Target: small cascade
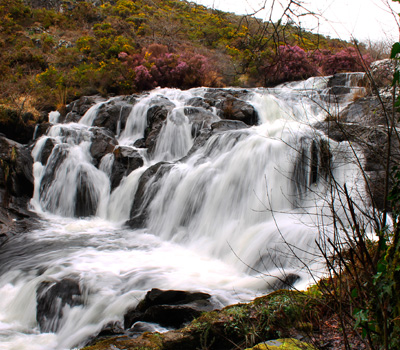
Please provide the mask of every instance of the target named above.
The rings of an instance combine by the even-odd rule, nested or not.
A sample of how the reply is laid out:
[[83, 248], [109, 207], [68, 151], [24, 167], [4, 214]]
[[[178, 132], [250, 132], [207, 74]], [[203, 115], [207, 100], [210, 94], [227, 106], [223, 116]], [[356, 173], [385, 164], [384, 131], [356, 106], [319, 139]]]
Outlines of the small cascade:
[[188, 118], [184, 113], [183, 108], [175, 108], [169, 113], [165, 124], [164, 124], [158, 137], [157, 143], [154, 154], [153, 159], [167, 161], [176, 160], [186, 155], [193, 144], [193, 140], [191, 132], [192, 128]]
[[39, 125], [38, 123], [35, 127], [32, 138], [33, 141], [37, 140], [36, 139], [39, 126]]
[[132, 307], [152, 288], [200, 291], [211, 294], [218, 307], [248, 300], [281, 287], [276, 283], [288, 276], [294, 276], [295, 288], [305, 288], [310, 281], [310, 270], [317, 278], [322, 269], [316, 244], [322, 230], [327, 237], [331, 231], [330, 213], [338, 195], [330, 186], [330, 175], [356, 193], [362, 193], [363, 185], [348, 144], [335, 142], [313, 128], [312, 124], [325, 119], [329, 111], [346, 105], [345, 97], [335, 100], [332, 107], [332, 88], [327, 77], [287, 84], [271, 89], [213, 89], [201, 88], [182, 91], [175, 89], [156, 89], [140, 96], [118, 97], [93, 105], [77, 123], [57, 124], [58, 117], [52, 116], [53, 125], [45, 136], [38, 138], [32, 152], [34, 160], [35, 188], [32, 204], [42, 219], [42, 227], [29, 233], [23, 240], [12, 240], [0, 248], [0, 347], [9, 350], [17, 344], [20, 349], [52, 350], [80, 348], [112, 323], [122, 324], [125, 312]]
[[89, 108], [89, 109], [85, 114], [79, 121], [79, 123], [85, 125], [89, 126], [93, 125], [93, 122], [97, 115], [97, 113], [99, 109], [104, 103], [105, 102], [100, 102]]
[[59, 112], [57, 111], [53, 111], [48, 114], [48, 119], [51, 124], [57, 124], [59, 121], [60, 116], [61, 116]]
[[116, 132], [116, 136], [119, 137], [121, 132], [121, 118], [123, 113], [124, 107], [123, 105], [120, 110], [119, 116], [117, 124]]

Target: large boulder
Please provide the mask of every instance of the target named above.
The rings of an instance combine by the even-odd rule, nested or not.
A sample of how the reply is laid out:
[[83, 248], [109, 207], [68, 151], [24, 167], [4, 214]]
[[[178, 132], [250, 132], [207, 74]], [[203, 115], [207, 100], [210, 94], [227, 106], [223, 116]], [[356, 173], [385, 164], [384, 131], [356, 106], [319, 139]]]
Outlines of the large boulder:
[[84, 304], [81, 289], [79, 283], [75, 280], [70, 278], [66, 278], [56, 282], [43, 282], [38, 286], [36, 294], [37, 307], [36, 318], [38, 324], [41, 332], [56, 332], [59, 330], [64, 312], [64, 308], [68, 306], [72, 307]]
[[177, 328], [199, 316], [202, 312], [214, 310], [214, 307], [210, 300], [211, 295], [200, 292], [192, 292], [176, 290], [165, 290], [153, 289], [148, 292], [143, 300], [134, 308], [130, 310], [125, 314], [124, 319], [125, 328], [128, 329], [136, 322], [141, 321], [157, 323], [165, 327], [172, 327]]
[[132, 104], [135, 100], [133, 96], [127, 101], [120, 99], [113, 99], [101, 105], [98, 110], [95, 118], [92, 125], [94, 126], [106, 128], [115, 134], [117, 134], [118, 128], [122, 131], [125, 127], [127, 119], [132, 109]]
[[241, 121], [248, 125], [258, 125], [258, 115], [256, 111], [252, 105], [245, 101], [236, 98], [232, 96], [228, 96], [217, 104], [219, 111], [218, 115], [223, 119], [236, 120]]
[[46, 165], [49, 158], [56, 144], [56, 142], [51, 138], [47, 138], [44, 144], [40, 154], [40, 158], [39, 161], [40, 161], [42, 165]]
[[110, 183], [111, 181], [111, 191], [118, 186], [123, 178], [123, 177], [127, 176], [134, 170], [144, 165], [144, 161], [138, 151], [130, 147], [122, 146], [118, 146], [113, 150], [114, 159], [113, 164], [111, 170]]
[[28, 210], [28, 204], [33, 194], [34, 184], [32, 169], [33, 161], [28, 148], [16, 142], [0, 136], [0, 231], [0, 242], [17, 233], [24, 232], [36, 225], [36, 215]]

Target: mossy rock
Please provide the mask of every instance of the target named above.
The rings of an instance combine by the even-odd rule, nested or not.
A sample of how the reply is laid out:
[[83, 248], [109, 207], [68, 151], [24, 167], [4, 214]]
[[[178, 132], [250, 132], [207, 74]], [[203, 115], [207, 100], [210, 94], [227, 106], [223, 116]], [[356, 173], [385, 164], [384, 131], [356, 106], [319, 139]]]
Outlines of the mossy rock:
[[259, 344], [251, 348], [245, 349], [248, 350], [315, 350], [317, 349], [313, 346], [307, 343], [298, 340], [293, 338], [285, 338], [287, 339], [282, 339], [272, 340], [262, 343]]

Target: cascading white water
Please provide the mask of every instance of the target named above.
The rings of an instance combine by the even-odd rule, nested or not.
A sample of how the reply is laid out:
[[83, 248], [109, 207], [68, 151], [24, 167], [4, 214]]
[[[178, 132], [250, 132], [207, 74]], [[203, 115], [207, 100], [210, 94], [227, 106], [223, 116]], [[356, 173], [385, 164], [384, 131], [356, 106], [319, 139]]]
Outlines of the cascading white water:
[[[110, 322], [122, 320], [124, 312], [139, 301], [150, 288], [209, 291], [218, 306], [247, 300], [271, 290], [277, 279], [289, 274], [299, 275], [298, 288], [306, 286], [309, 280], [308, 269], [318, 274], [321, 266], [315, 261], [318, 217], [324, 217], [325, 233], [329, 232], [329, 223], [325, 216], [330, 210], [328, 185], [315, 162], [322, 162], [323, 154], [319, 153], [318, 142], [328, 143], [331, 151], [331, 170], [338, 181], [361, 185], [346, 144], [328, 140], [308, 125], [312, 122], [324, 118], [329, 107], [312, 87], [325, 88], [323, 79], [313, 79], [305, 83], [271, 89], [254, 89], [247, 99], [258, 111], [260, 125], [245, 129], [216, 131], [201, 145], [189, 153], [194, 141], [192, 122], [184, 112], [188, 100], [205, 96], [206, 89], [195, 89], [183, 92], [175, 89], [158, 89], [142, 97], [133, 106], [122, 131], [116, 135], [119, 145], [135, 151], [134, 143], [143, 137], [147, 127], [147, 110], [159, 100], [168, 102], [168, 115], [160, 131], [153, 153], [139, 152], [144, 158], [144, 165], [123, 178], [116, 188], [110, 191], [110, 177], [116, 157], [113, 153], [106, 154], [96, 167], [90, 152], [94, 131], [90, 128], [101, 104], [93, 105], [78, 124], [55, 124], [47, 135], [38, 140], [32, 154], [34, 158], [35, 192], [32, 203], [42, 218], [43, 227], [0, 247], [0, 344], [2, 349], [70, 349], [81, 345]], [[60, 281], [66, 278], [77, 280], [83, 291], [84, 304], [64, 307], [60, 326], [56, 332], [41, 333], [36, 320], [36, 292], [43, 281]], [[133, 230], [122, 224], [130, 218], [132, 204], [143, 174], [158, 161], [164, 161], [169, 168], [156, 180], [149, 181], [144, 196], [148, 201], [145, 228]], [[51, 139], [55, 146], [45, 166], [40, 163], [46, 139]], [[219, 120], [215, 107], [203, 112], [214, 121]]]
[[187, 116], [183, 112], [183, 108], [181, 109], [175, 108], [168, 116], [166, 124], [163, 127], [158, 138], [154, 158], [161, 161], [163, 160], [167, 161], [176, 160], [187, 154], [193, 144], [193, 140], [191, 134], [191, 125]]

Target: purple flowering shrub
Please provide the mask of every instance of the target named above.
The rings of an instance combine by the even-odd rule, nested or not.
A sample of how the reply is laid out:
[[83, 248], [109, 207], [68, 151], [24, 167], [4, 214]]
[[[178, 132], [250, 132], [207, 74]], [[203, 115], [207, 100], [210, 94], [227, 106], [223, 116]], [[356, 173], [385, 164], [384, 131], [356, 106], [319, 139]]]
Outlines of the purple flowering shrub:
[[272, 73], [276, 81], [280, 82], [289, 81], [300, 80], [308, 78], [317, 74], [318, 72], [317, 67], [308, 59], [307, 54], [303, 49], [298, 46], [291, 46], [287, 45], [285, 46], [281, 46], [278, 48], [277, 59], [272, 67]]
[[372, 57], [368, 54], [362, 56], [362, 58], [354, 47], [348, 47], [336, 53], [326, 53], [321, 56], [321, 59], [319, 64], [323, 73], [326, 75], [331, 75], [336, 73], [345, 72], [355, 72], [364, 70], [364, 64], [367, 68], [372, 62]]
[[119, 53], [118, 57], [127, 70], [134, 71], [134, 85], [136, 90], [148, 90], [157, 86], [164, 87], [173, 87], [185, 89], [200, 86], [217, 86], [219, 82], [219, 75], [212, 67], [210, 60], [206, 56], [187, 51], [180, 53], [171, 53], [165, 45], [153, 44], [146, 48], [139, 54], [134, 54], [130, 55], [124, 52]]
[[258, 72], [264, 80], [263, 85], [275, 85], [283, 82], [301, 80], [306, 79], [312, 76], [323, 75], [330, 75], [342, 72], [349, 72], [364, 71], [364, 67], [368, 67], [372, 63], [372, 58], [368, 54], [361, 57], [355, 48], [349, 47], [335, 53], [328, 50], [319, 50], [311, 52], [306, 52], [298, 46], [281, 45], [278, 49], [276, 53], [270, 53], [259, 67]]

